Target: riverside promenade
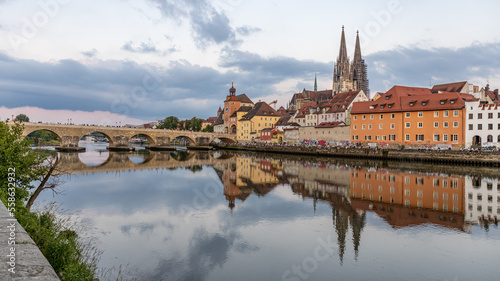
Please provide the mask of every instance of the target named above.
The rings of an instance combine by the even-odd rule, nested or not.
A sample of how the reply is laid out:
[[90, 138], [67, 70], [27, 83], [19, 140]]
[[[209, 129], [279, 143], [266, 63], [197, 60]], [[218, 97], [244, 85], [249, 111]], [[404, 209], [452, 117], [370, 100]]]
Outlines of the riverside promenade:
[[500, 152], [473, 152], [467, 151], [445, 150], [440, 151], [434, 150], [412, 150], [384, 149], [362, 148], [336, 148], [292, 146], [266, 145], [222, 145], [215, 148], [220, 149], [246, 151], [285, 154], [312, 156], [331, 157], [354, 159], [363, 159], [385, 161], [392, 161], [435, 164], [475, 166], [480, 166], [500, 168]]
[[4, 204], [0, 201], [0, 254], [1, 258], [0, 271], [0, 280], [25, 281], [55, 281], [59, 279], [51, 266], [30, 237], [17, 221], [16, 219], [11, 217], [7, 209]]

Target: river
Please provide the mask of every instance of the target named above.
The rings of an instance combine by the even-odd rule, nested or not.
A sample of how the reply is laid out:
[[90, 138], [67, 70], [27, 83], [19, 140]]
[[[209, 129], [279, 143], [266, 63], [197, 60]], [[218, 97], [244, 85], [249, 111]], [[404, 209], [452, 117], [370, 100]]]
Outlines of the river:
[[71, 171], [71, 175], [62, 177], [64, 183], [57, 188], [58, 194], [46, 191], [37, 198], [38, 208], [55, 201], [68, 213], [77, 214], [85, 223], [103, 252], [99, 265], [115, 274], [121, 265], [121, 276], [126, 279], [145, 280], [486, 280], [498, 280], [500, 273], [498, 262], [500, 235], [496, 218], [500, 217], [500, 190], [499, 169], [437, 166], [341, 160], [337, 159], [216, 151], [206, 152], [149, 152], [119, 153], [105, 151], [106, 144], [80, 143], [88, 148], [85, 153], [61, 153], [61, 164]]

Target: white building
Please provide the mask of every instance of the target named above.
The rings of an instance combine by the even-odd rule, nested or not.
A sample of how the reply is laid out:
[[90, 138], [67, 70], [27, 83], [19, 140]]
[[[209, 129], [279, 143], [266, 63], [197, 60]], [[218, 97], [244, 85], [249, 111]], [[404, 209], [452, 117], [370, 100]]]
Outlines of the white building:
[[478, 224], [482, 219], [487, 220], [495, 220], [500, 218], [500, 180], [497, 178], [489, 178], [473, 177], [467, 176], [465, 179], [465, 221], [472, 224]]
[[466, 102], [466, 108], [465, 137], [466, 149], [473, 145], [480, 145], [484, 147], [490, 147], [492, 146], [500, 148], [500, 104], [489, 104], [481, 103], [478, 101]]

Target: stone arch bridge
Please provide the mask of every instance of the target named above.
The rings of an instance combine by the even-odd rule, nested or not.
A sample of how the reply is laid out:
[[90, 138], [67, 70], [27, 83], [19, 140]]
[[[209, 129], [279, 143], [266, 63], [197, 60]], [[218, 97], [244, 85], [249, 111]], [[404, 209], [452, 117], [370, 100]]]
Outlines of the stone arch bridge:
[[24, 128], [23, 135], [26, 136], [35, 131], [42, 130], [50, 131], [58, 136], [61, 142], [61, 148], [78, 148], [78, 143], [84, 136], [94, 132], [102, 133], [109, 140], [109, 147], [128, 147], [128, 141], [133, 137], [140, 134], [147, 138], [151, 147], [163, 147], [170, 146], [171, 141], [179, 137], [183, 137], [187, 139], [191, 146], [207, 146], [214, 140], [219, 140], [226, 143], [231, 143], [236, 142], [236, 135], [215, 133], [183, 131], [160, 129], [143, 129], [116, 127], [94, 126], [70, 125], [23, 122]]

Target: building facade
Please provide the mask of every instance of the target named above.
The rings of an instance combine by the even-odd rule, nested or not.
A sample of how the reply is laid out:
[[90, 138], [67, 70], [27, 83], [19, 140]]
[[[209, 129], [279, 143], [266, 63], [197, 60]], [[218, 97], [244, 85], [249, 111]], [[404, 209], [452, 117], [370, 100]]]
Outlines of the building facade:
[[488, 104], [477, 101], [472, 101], [467, 103], [466, 108], [466, 128], [465, 141], [466, 148], [470, 148], [472, 146], [493, 147], [500, 148], [500, 104]]

